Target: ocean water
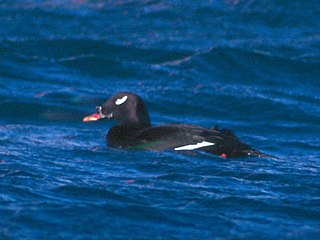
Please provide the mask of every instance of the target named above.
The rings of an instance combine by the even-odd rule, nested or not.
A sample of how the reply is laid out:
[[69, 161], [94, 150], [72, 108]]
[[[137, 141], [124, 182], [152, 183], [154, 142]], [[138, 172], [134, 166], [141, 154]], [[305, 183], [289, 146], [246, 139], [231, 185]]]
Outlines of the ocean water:
[[[320, 233], [320, 5], [318, 0], [301, 1], [233, 0], [216, 1], [114, 0], [1, 0], [0, 8], [0, 239], [319, 239]], [[95, 106], [119, 91], [132, 91], [144, 98], [154, 125], [169, 123], [188, 123], [210, 127], [216, 124], [233, 130], [242, 140], [261, 151], [279, 157], [275, 159], [250, 158], [226, 159], [201, 153], [185, 154], [172, 152], [138, 151], [108, 148], [105, 143], [105, 135], [115, 122], [82, 123], [83, 117], [95, 112]]]

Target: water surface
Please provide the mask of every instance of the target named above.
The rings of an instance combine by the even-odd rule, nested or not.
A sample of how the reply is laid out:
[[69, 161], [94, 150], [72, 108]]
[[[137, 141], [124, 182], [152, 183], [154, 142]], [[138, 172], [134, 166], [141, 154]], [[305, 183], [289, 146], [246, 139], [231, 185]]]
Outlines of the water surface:
[[[319, 1], [314, 1], [183, 1], [90, 1], [60, 0], [48, 1], [26, 0], [20, 1], [4, 0], [0, 5], [0, 239], [249, 239], [317, 239], [320, 234], [320, 167], [320, 106], [320, 86]], [[121, 150], [105, 147], [105, 135], [115, 122], [83, 123], [81, 118], [95, 111], [94, 107], [119, 91], [132, 91], [140, 95], [145, 101], [154, 124], [173, 123], [188, 123], [211, 127], [216, 124], [232, 129], [242, 140], [254, 147], [280, 159], [226, 159], [199, 153], [191, 155], [165, 152]]]

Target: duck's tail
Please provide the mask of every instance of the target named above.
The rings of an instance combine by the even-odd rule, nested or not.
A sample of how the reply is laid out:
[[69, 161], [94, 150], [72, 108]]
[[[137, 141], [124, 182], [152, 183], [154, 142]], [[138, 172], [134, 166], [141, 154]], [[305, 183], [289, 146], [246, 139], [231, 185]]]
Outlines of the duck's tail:
[[267, 154], [261, 152], [254, 149], [251, 149], [247, 151], [248, 156], [253, 157], [266, 158], [279, 159], [275, 156], [274, 156]]
[[240, 140], [233, 132], [233, 131], [227, 128], [223, 129], [220, 129], [218, 125], [214, 125], [216, 126], [212, 127], [213, 130], [218, 131], [224, 136], [229, 138], [230, 139], [234, 140], [234, 143], [240, 148], [236, 153], [232, 153], [232, 151], [230, 151], [230, 157], [247, 157], [245, 156], [254, 157], [265, 158], [278, 159], [277, 157], [263, 153], [250, 147], [250, 146], [240, 141]]

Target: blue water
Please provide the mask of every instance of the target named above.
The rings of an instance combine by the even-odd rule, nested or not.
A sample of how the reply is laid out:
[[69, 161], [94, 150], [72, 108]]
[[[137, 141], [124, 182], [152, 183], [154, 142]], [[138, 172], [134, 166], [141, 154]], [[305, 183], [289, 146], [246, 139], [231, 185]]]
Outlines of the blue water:
[[[319, 239], [320, 233], [320, 13], [319, 0], [299, 1], [230, 0], [220, 1], [173, 1], [155, 0], [133, 1], [71, 0], [1, 0], [0, 8], [0, 239]], [[214, 125], [230, 128], [244, 141], [259, 150], [278, 157], [278, 159], [261, 159], [257, 158], [227, 159], [201, 153], [187, 154], [168, 152], [138, 151], [108, 148], [105, 144], [105, 135], [115, 122], [82, 123], [82, 117], [95, 112], [95, 106], [119, 91], [134, 91], [145, 100], [154, 125], [169, 123], [189, 123], [210, 127]]]

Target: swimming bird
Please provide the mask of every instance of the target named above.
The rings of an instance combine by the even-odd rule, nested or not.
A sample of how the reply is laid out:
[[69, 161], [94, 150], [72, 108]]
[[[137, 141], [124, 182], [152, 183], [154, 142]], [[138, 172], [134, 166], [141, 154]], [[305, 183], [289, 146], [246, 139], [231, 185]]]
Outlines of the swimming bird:
[[120, 92], [106, 101], [100, 106], [95, 107], [97, 112], [83, 119], [84, 122], [114, 119], [118, 121], [118, 125], [113, 126], [109, 131], [107, 135], [107, 145], [111, 147], [120, 148], [154, 150], [162, 150], [191, 151], [196, 150], [203, 151], [228, 158], [253, 156], [258, 157], [272, 157], [256, 150], [239, 140], [231, 130], [227, 129], [220, 129], [216, 127], [210, 128], [206, 128], [201, 126], [185, 124], [168, 124], [156, 126], [151, 126], [150, 117], [142, 98], [134, 93], [128, 92]]

